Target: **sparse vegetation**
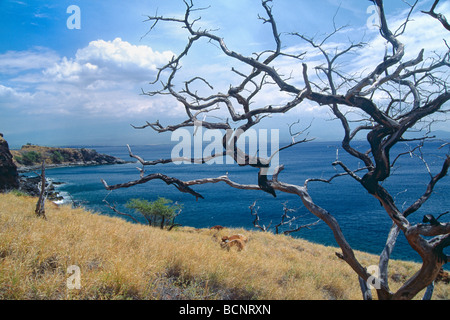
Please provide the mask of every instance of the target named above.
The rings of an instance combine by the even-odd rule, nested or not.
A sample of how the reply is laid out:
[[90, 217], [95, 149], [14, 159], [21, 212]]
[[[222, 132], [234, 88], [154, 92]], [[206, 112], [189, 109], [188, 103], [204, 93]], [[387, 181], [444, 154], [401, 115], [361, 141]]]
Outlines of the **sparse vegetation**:
[[22, 146], [21, 150], [10, 150], [15, 163], [19, 168], [25, 166], [40, 166], [43, 160], [45, 160], [46, 165], [53, 166], [51, 165], [72, 164], [103, 164], [124, 163], [124, 161], [115, 157], [98, 153], [92, 149], [86, 149], [50, 147], [28, 144]]
[[18, 197], [20, 197], [25, 196], [23, 197], [30, 196], [27, 193], [21, 190], [14, 189], [8, 192]]
[[173, 226], [174, 224], [174, 219], [181, 213], [182, 205], [173, 202], [172, 200], [160, 197], [158, 199], [152, 202], [144, 199], [132, 199], [126, 203], [126, 207], [134, 210], [138, 212], [144, 216], [150, 226], [159, 226], [162, 230], [166, 225]]
[[[322, 246], [286, 236], [240, 229], [230, 229], [214, 230], [183, 227], [171, 232], [89, 212], [81, 208], [73, 209], [67, 206], [58, 206], [48, 203], [46, 210], [47, 220], [39, 219], [33, 214], [36, 198], [9, 194], [0, 194], [0, 299], [232, 299], [362, 299], [358, 281], [350, 267], [335, 255], [339, 248]], [[233, 249], [229, 251], [221, 249], [219, 243], [222, 235], [244, 233], [249, 239], [245, 249], [239, 253]], [[395, 279], [407, 278], [414, 274], [421, 265], [415, 263], [400, 261], [391, 261], [390, 278]], [[72, 265], [78, 266], [81, 271], [81, 289], [67, 289], [66, 282], [69, 276], [66, 269]], [[449, 285], [437, 281], [433, 299], [449, 299]], [[376, 256], [356, 251], [357, 256], [367, 265], [376, 264], [378, 260]], [[393, 280], [392, 287], [402, 285]]]
[[53, 163], [61, 163], [65, 161], [63, 160], [65, 160], [63, 155], [62, 155], [60, 151], [56, 150], [54, 150], [51, 155], [51, 160], [52, 158]]
[[41, 162], [42, 158], [41, 154], [35, 151], [27, 151], [29, 152], [24, 152], [19, 156], [16, 157], [16, 161], [21, 164], [26, 165], [33, 165], [33, 164]]

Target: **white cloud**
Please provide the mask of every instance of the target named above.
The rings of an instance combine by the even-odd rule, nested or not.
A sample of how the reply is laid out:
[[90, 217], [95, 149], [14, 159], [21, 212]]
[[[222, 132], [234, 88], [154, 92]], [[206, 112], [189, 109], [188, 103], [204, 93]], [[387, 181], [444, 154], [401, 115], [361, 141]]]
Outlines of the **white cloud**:
[[161, 106], [161, 98], [152, 99], [141, 95], [141, 88], [154, 79], [157, 72], [157, 68], [167, 63], [174, 54], [168, 51], [162, 53], [154, 51], [150, 47], [142, 45], [137, 46], [117, 38], [112, 41], [99, 40], [90, 42], [88, 46], [78, 50], [74, 57], [60, 57], [54, 52], [48, 49], [42, 48], [27, 51], [15, 52], [11, 51], [0, 55], [0, 72], [9, 76], [8, 86], [0, 85], [0, 108], [6, 107], [13, 108], [23, 114], [68, 114], [80, 116], [127, 117], [140, 114], [145, 115], [163, 113], [168, 114]]
[[156, 74], [158, 66], [161, 66], [169, 61], [173, 57], [173, 53], [169, 51], [161, 52], [163, 53], [153, 51], [152, 48], [143, 45], [137, 46], [121, 40], [119, 37], [111, 41], [98, 40], [90, 42], [88, 46], [78, 50], [74, 58], [70, 59], [65, 57], [59, 62], [52, 67], [44, 71], [45, 75], [50, 77], [56, 81], [66, 81], [74, 83], [78, 83], [86, 86], [91, 84], [95, 81], [103, 81], [134, 82], [151, 81]]
[[[424, 55], [424, 60], [431, 57], [436, 57], [434, 53], [444, 53], [447, 49], [444, 43], [443, 39], [448, 39], [448, 32], [438, 21], [423, 13], [417, 9], [411, 16], [404, 33], [397, 38], [405, 45], [405, 54], [403, 58], [403, 62], [416, 58], [421, 50], [425, 48]], [[374, 36], [363, 49], [359, 50], [357, 59], [355, 59], [354, 70], [365, 70], [368, 72], [372, 71], [376, 64], [380, 63], [386, 49], [386, 40], [380, 36], [378, 32]], [[397, 30], [405, 21], [407, 15], [407, 11], [402, 13], [388, 18], [388, 23], [392, 31]], [[450, 2], [445, 2], [442, 6], [438, 7], [437, 11], [449, 17], [450, 13]], [[424, 10], [430, 10], [427, 6]]]
[[[81, 116], [139, 118], [146, 120], [153, 120], [167, 116], [184, 116], [184, 110], [173, 98], [164, 96], [149, 97], [140, 95], [142, 88], [149, 89], [148, 82], [154, 80], [158, 68], [168, 62], [175, 54], [169, 51], [159, 52], [146, 45], [135, 45], [116, 37], [113, 41], [98, 40], [90, 42], [86, 47], [78, 49], [75, 55], [62, 57], [52, 50], [44, 48], [34, 48], [28, 51], [10, 51], [0, 55], [0, 74], [9, 81], [0, 86], [0, 109], [14, 107], [16, 111], [29, 114], [65, 114]], [[236, 74], [230, 72], [232, 63], [222, 58], [218, 63], [217, 56], [208, 56], [211, 45], [206, 51], [199, 47], [199, 56], [195, 51], [187, 57], [189, 63], [194, 62], [194, 67], [190, 64], [183, 67], [177, 80], [182, 81], [199, 74], [203, 76], [214, 85], [215, 91], [227, 90], [229, 84], [236, 84]], [[405, 34], [401, 39], [406, 45], [407, 58], [415, 57], [421, 48], [425, 47], [427, 53], [443, 48], [443, 38], [448, 35], [439, 22], [426, 15], [418, 12], [409, 23]], [[373, 36], [368, 45], [342, 62], [342, 66], [348, 73], [370, 71], [384, 56], [385, 42], [379, 35], [366, 30], [368, 36]], [[296, 53], [308, 50], [307, 60], [310, 80], [317, 81], [313, 67], [324, 62], [318, 52], [299, 40], [296, 45], [285, 48], [287, 52]], [[303, 86], [300, 61], [284, 58], [275, 67], [287, 77], [292, 76], [291, 82], [299, 87]], [[279, 91], [274, 85], [263, 92], [253, 106], [260, 107], [270, 104], [277, 106], [287, 102], [291, 97]], [[328, 107], [305, 103], [289, 114], [327, 118]], [[400, 15], [389, 19], [391, 26], [399, 26], [403, 20]], [[327, 45], [331, 53], [337, 46], [345, 45], [333, 37], [334, 42]], [[445, 13], [450, 13], [450, 6], [447, 2], [438, 9]], [[205, 57], [213, 61], [208, 65]], [[363, 32], [355, 36], [360, 38]], [[347, 40], [347, 34], [343, 37]]]
[[27, 98], [28, 95], [26, 93], [25, 95], [18, 92], [15, 89], [1, 85], [0, 86], [0, 97], [1, 105], [2, 105], [9, 108], [14, 108], [16, 102]]
[[9, 51], [3, 54], [0, 54], [0, 73], [5, 74], [14, 74], [19, 72], [26, 71], [42, 69], [47, 68], [51, 66], [59, 60], [59, 56], [53, 51], [49, 49], [45, 48], [38, 47], [28, 51]]

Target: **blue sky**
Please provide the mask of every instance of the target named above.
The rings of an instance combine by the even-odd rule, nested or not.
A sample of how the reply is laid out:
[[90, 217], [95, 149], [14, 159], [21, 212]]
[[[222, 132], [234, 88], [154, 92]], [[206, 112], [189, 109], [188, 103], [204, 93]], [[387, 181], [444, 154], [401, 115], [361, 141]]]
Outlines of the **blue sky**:
[[[177, 102], [167, 97], [150, 97], [141, 95], [141, 89], [148, 90], [158, 68], [185, 47], [187, 33], [174, 25], [160, 23], [152, 32], [146, 34], [151, 24], [144, 21], [148, 15], [181, 16], [184, 12], [185, 5], [179, 0], [130, 0], [68, 0], [48, 1], [0, 0], [0, 129], [11, 146], [18, 147], [27, 142], [44, 145], [101, 145], [152, 144], [170, 141], [170, 134], [157, 134], [149, 130], [134, 130], [129, 124], [141, 125], [146, 121], [160, 120], [162, 124], [172, 124], [184, 119], [183, 110]], [[319, 38], [333, 29], [332, 17], [337, 25], [349, 25], [346, 31], [331, 39], [330, 48], [346, 42], [363, 40], [374, 45], [358, 55], [352, 68], [365, 66], [377, 60], [373, 58], [384, 53], [376, 44], [381, 41], [377, 32], [366, 27], [371, 15], [367, 10], [371, 2], [358, 0], [327, 0], [313, 1], [275, 0], [273, 12], [277, 20], [280, 32], [298, 32]], [[264, 12], [258, 0], [231, 1], [227, 0], [198, 0], [195, 4], [209, 9], [196, 14], [203, 17], [198, 26], [208, 26], [225, 39], [231, 49], [247, 54], [273, 47], [270, 29], [256, 17]], [[227, 86], [233, 81], [227, 77], [232, 66], [213, 45], [204, 44], [193, 51], [183, 63], [183, 72], [187, 77], [198, 73], [217, 82], [217, 86]], [[307, 124], [314, 119], [311, 135], [323, 140], [336, 138], [336, 130], [341, 133], [338, 123], [330, 121], [326, 107], [310, 105], [303, 109], [301, 114], [295, 111], [286, 118], [275, 118], [267, 123], [280, 129], [281, 135], [287, 131], [287, 123], [300, 119]], [[416, 10], [417, 15], [410, 25], [411, 30], [421, 30], [427, 22], [426, 36], [421, 38], [405, 37], [404, 40], [413, 57], [424, 46], [429, 52], [442, 46], [442, 39], [448, 36], [440, 25]], [[405, 17], [407, 6], [401, 0], [388, 0], [386, 4], [386, 11], [393, 25]], [[80, 29], [69, 29], [66, 24], [71, 15], [66, 9], [73, 4], [80, 8]], [[285, 51], [296, 52], [306, 49], [305, 44], [292, 37], [283, 36]], [[450, 6], [447, 0], [438, 9], [444, 13], [450, 13]], [[431, 5], [431, 1], [421, 1], [419, 9], [428, 9]], [[315, 56], [311, 53], [309, 62], [314, 63]], [[277, 92], [267, 99], [278, 99]], [[441, 124], [437, 129], [445, 129], [445, 124]], [[280, 68], [293, 67], [281, 64]]]

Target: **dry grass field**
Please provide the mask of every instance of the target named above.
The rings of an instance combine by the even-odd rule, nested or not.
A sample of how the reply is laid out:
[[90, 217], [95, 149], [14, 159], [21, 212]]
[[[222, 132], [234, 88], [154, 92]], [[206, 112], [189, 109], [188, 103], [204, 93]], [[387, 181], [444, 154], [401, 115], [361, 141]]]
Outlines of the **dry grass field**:
[[[34, 215], [35, 198], [10, 194], [0, 194], [0, 299], [24, 300], [30, 299], [215, 299], [326, 300], [330, 299], [361, 300], [361, 295], [356, 274], [335, 255], [337, 248], [318, 245], [290, 237], [240, 229], [225, 229], [218, 231], [183, 227], [169, 231], [131, 223], [123, 220], [65, 206], [59, 207], [47, 201], [46, 208], [47, 221]], [[418, 264], [392, 260], [390, 284], [392, 289], [400, 286], [404, 278], [413, 274], [418, 269]], [[250, 238], [244, 250], [238, 251], [233, 248], [229, 251], [222, 249], [219, 242], [222, 235], [243, 234]], [[78, 266], [80, 273], [80, 289], [68, 289], [67, 281], [72, 275], [67, 269], [73, 265]], [[433, 299], [449, 299], [449, 284], [437, 283]], [[378, 257], [362, 252], [355, 252], [364, 265], [376, 264]]]

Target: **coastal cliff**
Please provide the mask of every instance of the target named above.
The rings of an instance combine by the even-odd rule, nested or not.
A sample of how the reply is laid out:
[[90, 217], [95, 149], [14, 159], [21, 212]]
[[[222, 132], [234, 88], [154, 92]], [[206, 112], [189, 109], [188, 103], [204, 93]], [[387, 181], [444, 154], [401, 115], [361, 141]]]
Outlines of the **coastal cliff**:
[[105, 154], [101, 154], [92, 149], [83, 148], [79, 149], [75, 148], [67, 148], [49, 147], [33, 145], [28, 144], [23, 146], [20, 150], [11, 150], [14, 162], [20, 172], [37, 169], [41, 166], [43, 160], [45, 160], [46, 168], [65, 166], [101, 165], [108, 164], [122, 164], [126, 162], [119, 158]]
[[6, 190], [14, 189], [18, 188], [19, 184], [19, 179], [18, 175], [17, 168], [13, 161], [13, 157], [10, 151], [7, 141], [3, 138], [3, 134], [0, 133], [0, 192]]
[[[117, 157], [99, 153], [92, 149], [83, 148], [79, 149], [75, 148], [65, 148], [38, 146], [29, 144], [22, 146], [20, 150], [8, 150], [6, 141], [0, 137], [0, 169], [1, 170], [0, 180], [5, 186], [0, 185], [0, 191], [16, 189], [33, 196], [38, 196], [40, 192], [39, 185], [41, 180], [38, 176], [27, 177], [19, 173], [36, 170], [40, 171], [43, 162], [45, 159], [45, 168], [63, 167], [70, 166], [83, 166], [113, 164], [122, 164], [127, 162]], [[47, 197], [51, 200], [61, 200], [62, 198], [56, 190], [54, 184], [60, 184], [47, 179]]]

